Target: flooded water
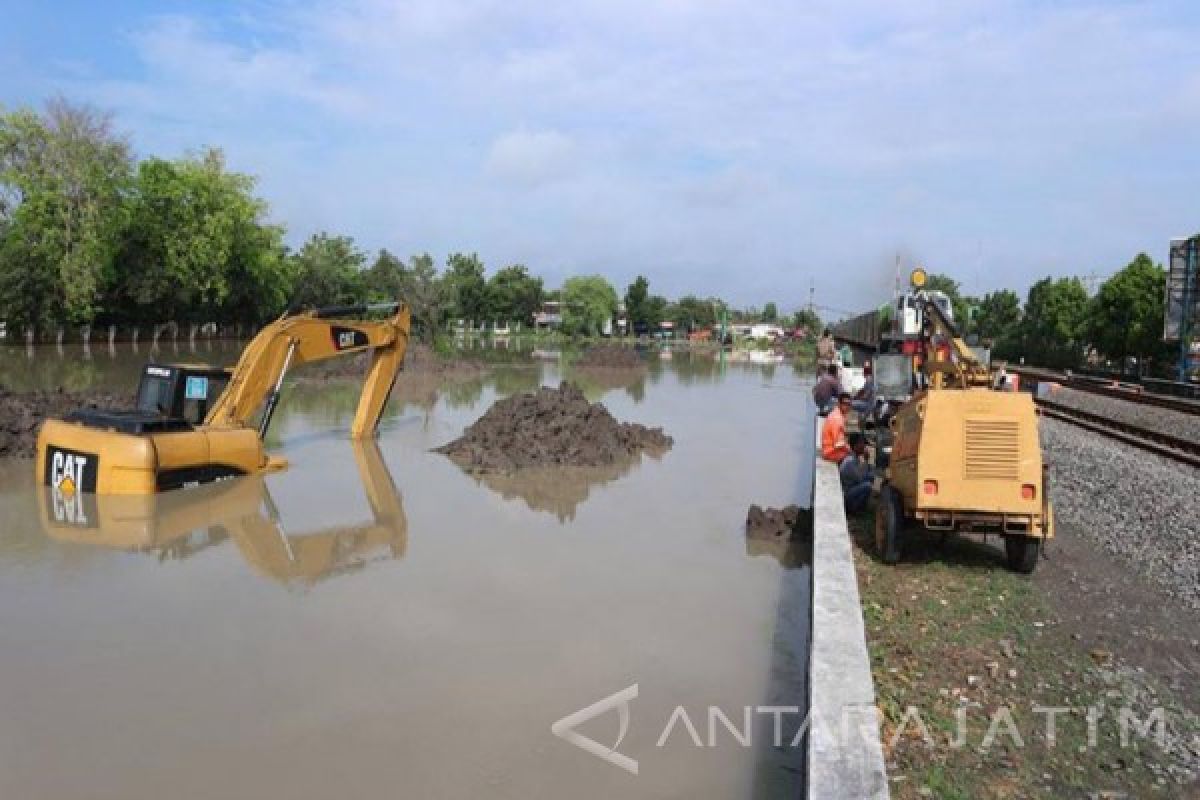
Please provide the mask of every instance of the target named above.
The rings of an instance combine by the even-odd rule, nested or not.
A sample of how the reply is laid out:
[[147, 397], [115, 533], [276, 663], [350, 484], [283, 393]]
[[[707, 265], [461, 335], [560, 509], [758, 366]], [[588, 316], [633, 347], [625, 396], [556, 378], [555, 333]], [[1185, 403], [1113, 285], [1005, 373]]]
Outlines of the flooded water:
[[[560, 470], [477, 480], [431, 449], [455, 437], [500, 395], [578, 376], [551, 352], [443, 385], [404, 375], [376, 443], [355, 446], [347, 437], [358, 386], [344, 383], [289, 388], [276, 418], [270, 441], [292, 464], [286, 472], [149, 498], [101, 498], [67, 511], [35, 489], [31, 461], [0, 461], [0, 797], [10, 798], [651, 797], [796, 797], [802, 780], [802, 749], [773, 749], [760, 705], [804, 705], [809, 573], [795, 553], [744, 538], [743, 523], [748, 504], [807, 503], [812, 438], [806, 374], [785, 365], [727, 364], [683, 351], [640, 374], [581, 380], [590, 398], [603, 400], [617, 418], [665, 428], [676, 444], [667, 454], [613, 470]], [[4, 349], [0, 379], [14, 385], [130, 388], [148, 348], [139, 353], [97, 354], [82, 367], [69, 354], [14, 372], [25, 351]], [[636, 775], [551, 733], [554, 722], [623, 690], [629, 714], [624, 735], [617, 703], [576, 730], [638, 764]], [[750, 708], [752, 741], [740, 743], [709, 707], [740, 729]], [[697, 731], [699, 747], [681, 721], [667, 728], [680, 706]], [[237, 358], [233, 346], [203, 356], [215, 362]]]

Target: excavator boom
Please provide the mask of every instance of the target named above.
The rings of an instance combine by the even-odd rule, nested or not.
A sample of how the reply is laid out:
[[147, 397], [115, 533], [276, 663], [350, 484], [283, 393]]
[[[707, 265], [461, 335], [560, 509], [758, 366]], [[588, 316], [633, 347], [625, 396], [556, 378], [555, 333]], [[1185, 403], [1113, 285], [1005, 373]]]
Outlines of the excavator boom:
[[[289, 368], [370, 350], [372, 356], [359, 406], [352, 428], [352, 437], [359, 438], [374, 432], [406, 352], [410, 326], [410, 311], [405, 304], [388, 304], [384, 306], [362, 306], [309, 311], [296, 316], [285, 316], [265, 327], [244, 350], [224, 392], [209, 412], [204, 424], [216, 428], [247, 428], [257, 413], [263, 412], [258, 433], [265, 435], [283, 378]], [[394, 310], [393, 317], [384, 321], [368, 321], [332, 318], [364, 313], [383, 308]]]

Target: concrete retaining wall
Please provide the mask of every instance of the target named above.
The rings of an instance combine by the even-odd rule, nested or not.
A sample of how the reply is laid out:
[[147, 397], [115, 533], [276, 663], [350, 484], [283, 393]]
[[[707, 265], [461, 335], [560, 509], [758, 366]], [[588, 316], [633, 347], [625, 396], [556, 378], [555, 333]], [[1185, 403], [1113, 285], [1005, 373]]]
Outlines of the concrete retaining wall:
[[813, 609], [810, 674], [811, 695], [808, 765], [808, 796], [813, 800], [862, 798], [887, 799], [889, 795], [879, 730], [879, 722], [852, 551], [837, 466], [820, 457], [819, 431], [823, 418], [817, 417], [818, 444], [815, 453], [813, 504], [814, 537], [812, 570], [813, 590]]

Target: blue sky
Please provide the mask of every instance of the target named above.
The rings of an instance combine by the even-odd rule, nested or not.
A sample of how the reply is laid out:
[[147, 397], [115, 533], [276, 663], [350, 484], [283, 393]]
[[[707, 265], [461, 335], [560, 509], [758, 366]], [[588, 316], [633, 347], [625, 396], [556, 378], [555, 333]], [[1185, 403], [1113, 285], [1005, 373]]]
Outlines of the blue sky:
[[1187, 2], [781, 2], [717, 0], [584, 0], [572, 3], [428, 0], [402, 3], [358, 0], [341, 3], [55, 3], [6, 8], [0, 36], [0, 104], [36, 105], [55, 93], [112, 110], [139, 154], [174, 156], [208, 145], [221, 146], [234, 168], [254, 174], [293, 245], [319, 230], [351, 234], [363, 248], [413, 252], [478, 251], [490, 267], [522, 261], [555, 285], [569, 274], [600, 271], [622, 286], [640, 272], [662, 293], [718, 294], [740, 304], [802, 305], [812, 282], [819, 304], [852, 310], [872, 306], [887, 297], [896, 253], [958, 278], [969, 292], [1025, 287], [1044, 274], [1110, 274], [1143, 249], [1163, 261], [1169, 237], [1200, 230], [1200, 14]]

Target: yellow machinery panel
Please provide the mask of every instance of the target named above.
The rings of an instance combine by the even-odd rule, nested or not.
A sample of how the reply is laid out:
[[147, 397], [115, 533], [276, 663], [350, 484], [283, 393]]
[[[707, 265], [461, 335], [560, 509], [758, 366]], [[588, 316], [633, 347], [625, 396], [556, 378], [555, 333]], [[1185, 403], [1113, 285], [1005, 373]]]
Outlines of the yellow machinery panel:
[[922, 391], [897, 413], [893, 426], [895, 435], [888, 478], [913, 516], [935, 529], [995, 530], [1036, 536], [1051, 535], [1046, 514], [1044, 478], [1036, 412], [1030, 395], [998, 392], [978, 388], [955, 391]]

